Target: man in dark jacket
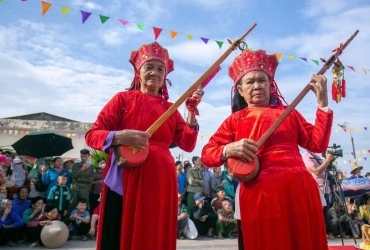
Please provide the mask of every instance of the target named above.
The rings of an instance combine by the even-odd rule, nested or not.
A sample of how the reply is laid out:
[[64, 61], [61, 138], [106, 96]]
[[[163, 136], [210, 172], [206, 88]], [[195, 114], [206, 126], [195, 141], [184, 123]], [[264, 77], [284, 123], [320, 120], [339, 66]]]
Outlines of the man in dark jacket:
[[215, 212], [209, 203], [205, 199], [204, 201], [205, 197], [202, 193], [199, 192], [194, 195], [195, 202], [195, 206], [191, 209], [191, 218], [193, 221], [197, 229], [198, 233], [202, 235], [206, 235], [209, 237], [213, 238], [217, 238], [217, 237], [213, 232], [216, 226], [217, 216]]

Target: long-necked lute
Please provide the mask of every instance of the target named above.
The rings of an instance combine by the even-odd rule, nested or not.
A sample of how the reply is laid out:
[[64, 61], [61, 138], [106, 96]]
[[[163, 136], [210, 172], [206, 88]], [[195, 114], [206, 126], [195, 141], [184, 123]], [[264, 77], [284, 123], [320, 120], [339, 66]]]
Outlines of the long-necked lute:
[[[247, 182], [255, 178], [259, 171], [259, 162], [257, 157], [250, 162], [246, 162], [239, 158], [232, 157], [227, 159], [228, 171], [232, 174], [234, 179], [243, 182]], [[312, 79], [301, 92], [272, 125], [261, 137], [256, 143], [259, 149], [294, 109], [310, 90], [311, 88], [310, 83], [316, 83]], [[335, 50], [337, 52], [331, 56], [328, 60], [321, 59], [324, 64], [320, 71], [316, 74], [323, 75], [334, 63], [335, 65], [339, 56], [348, 45], [352, 41], [359, 31], [358, 30], [343, 44], [341, 44], [339, 48]]]
[[[258, 24], [253, 24], [240, 38], [231, 43], [229, 47], [210, 67], [197, 81], [190, 86], [188, 90], [183, 93], [171, 106], [153, 125], [149, 127], [146, 131], [151, 135], [168, 119], [189, 96], [194, 89], [197, 89], [202, 83], [206, 81], [208, 77], [212, 75], [233, 50], [240, 48], [240, 44], [244, 39], [254, 28]], [[114, 153], [117, 160], [119, 160], [118, 165], [122, 165], [128, 167], [136, 167], [140, 165], [145, 161], [147, 157], [149, 152], [149, 148], [147, 147], [143, 149], [137, 149], [130, 146], [121, 145], [114, 148]]]

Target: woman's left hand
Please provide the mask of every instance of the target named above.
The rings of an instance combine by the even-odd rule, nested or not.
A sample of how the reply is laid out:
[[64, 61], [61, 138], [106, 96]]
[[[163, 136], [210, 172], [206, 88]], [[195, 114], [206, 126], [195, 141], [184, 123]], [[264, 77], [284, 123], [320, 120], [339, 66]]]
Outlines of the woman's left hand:
[[311, 81], [317, 82], [315, 83], [310, 83], [311, 88], [316, 95], [319, 108], [323, 108], [328, 106], [327, 84], [327, 80], [325, 76], [323, 75], [318, 75], [314, 74], [311, 79]]
[[194, 91], [191, 97], [192, 98], [197, 98], [199, 100], [196, 105], [198, 105], [200, 103], [202, 96], [203, 98], [204, 93], [203, 89], [198, 89], [200, 88], [196, 89], [196, 91]]

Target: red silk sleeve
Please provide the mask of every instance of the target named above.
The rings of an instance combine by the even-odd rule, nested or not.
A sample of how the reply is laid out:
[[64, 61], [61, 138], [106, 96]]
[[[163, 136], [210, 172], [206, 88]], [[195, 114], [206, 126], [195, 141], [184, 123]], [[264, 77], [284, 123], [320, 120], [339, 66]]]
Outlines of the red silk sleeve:
[[196, 143], [198, 135], [198, 131], [196, 131], [187, 126], [186, 123], [178, 111], [177, 110], [175, 114], [176, 118], [176, 126], [174, 140], [175, 144], [184, 151], [189, 152], [193, 151], [196, 145]]
[[333, 111], [326, 112], [318, 108], [316, 115], [315, 125], [308, 123], [299, 112], [295, 111], [297, 119], [298, 133], [298, 142], [300, 146], [312, 152], [317, 153], [321, 153], [327, 150], [330, 138], [332, 126], [333, 118]]
[[85, 136], [86, 144], [90, 147], [97, 150], [103, 151], [103, 146], [108, 133], [112, 131], [119, 130], [119, 125], [123, 119], [123, 115], [125, 111], [125, 104], [124, 99], [123, 92], [119, 92], [105, 105], [99, 114], [96, 120]]
[[204, 147], [202, 151], [202, 162], [208, 167], [218, 167], [223, 165], [224, 161], [222, 161], [222, 153], [224, 146], [230, 143], [235, 141], [234, 117], [236, 116], [233, 115], [227, 118], [221, 125], [215, 133], [210, 139], [209, 141]]

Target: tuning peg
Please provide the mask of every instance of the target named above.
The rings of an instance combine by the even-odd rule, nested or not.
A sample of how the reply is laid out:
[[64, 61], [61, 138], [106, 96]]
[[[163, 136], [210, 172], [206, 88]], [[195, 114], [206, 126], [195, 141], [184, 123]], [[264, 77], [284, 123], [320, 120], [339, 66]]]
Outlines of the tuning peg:
[[326, 63], [326, 60], [322, 58], [319, 59], [324, 63]]
[[229, 43], [230, 44], [234, 43], [230, 40], [228, 38], [227, 40]]

